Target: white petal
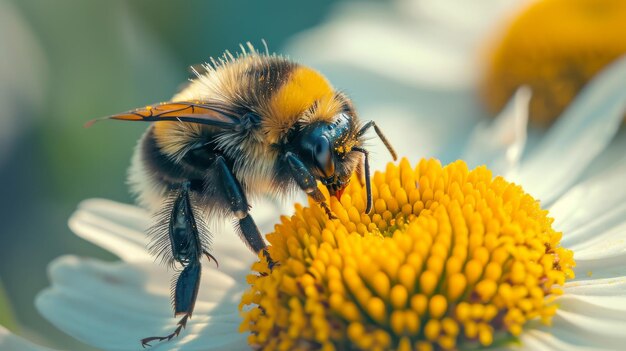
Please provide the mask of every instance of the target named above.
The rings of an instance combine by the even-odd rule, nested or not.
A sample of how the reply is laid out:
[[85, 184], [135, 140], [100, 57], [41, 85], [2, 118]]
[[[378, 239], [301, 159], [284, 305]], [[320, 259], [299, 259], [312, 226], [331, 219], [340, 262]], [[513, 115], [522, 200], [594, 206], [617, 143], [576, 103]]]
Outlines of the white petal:
[[553, 321], [553, 327], [547, 327], [535, 321], [529, 323], [520, 337], [521, 345], [512, 345], [510, 349], [523, 350], [573, 350], [577, 351], [598, 350], [618, 350], [617, 346], [623, 343], [626, 336], [621, 331], [626, 329], [626, 277], [616, 277], [601, 279], [591, 279], [579, 281], [569, 281], [564, 288], [565, 294], [560, 296], [556, 302], [560, 307]]
[[562, 296], [558, 299], [559, 309], [566, 312], [575, 314], [595, 316], [600, 316], [603, 318], [626, 326], [626, 298], [622, 291], [622, 296], [613, 296], [608, 294], [601, 296], [567, 295]]
[[[569, 301], [563, 300], [564, 308], [559, 309], [553, 318], [551, 327], [543, 326], [537, 321], [533, 321], [525, 326], [525, 330], [520, 337], [521, 347], [512, 347], [512, 349], [531, 350], [574, 350], [578, 351], [597, 350], [620, 350], [626, 340], [626, 336], [623, 332], [626, 325], [623, 313], [617, 310], [607, 313], [607, 309], [601, 306], [594, 306], [580, 300], [576, 301], [570, 299]], [[568, 309], [578, 310], [576, 312], [568, 311]]]
[[598, 277], [594, 274], [586, 279], [584, 279], [567, 282], [564, 287], [564, 291], [568, 294], [590, 296], [622, 296], [626, 294], [626, 274], [618, 274], [608, 277]]
[[[550, 332], [550, 328], [546, 328], [545, 330], [539, 330], [535, 329], [531, 330], [525, 330], [520, 337], [521, 347], [511, 347], [511, 349], [517, 350], [540, 351], [583, 351], [606, 350], [612, 350], [612, 348], [606, 348], [600, 343], [590, 346], [583, 346], [574, 339], [563, 338], [559, 338]], [[558, 336], [565, 336], [562, 334]]]
[[[115, 254], [125, 261], [132, 262], [153, 261], [146, 248], [150, 239], [145, 235], [146, 229], [150, 226], [151, 218], [147, 211], [138, 207], [103, 199], [90, 199], [82, 202], [75, 213], [71, 217], [69, 221], [70, 228], [79, 236]], [[261, 199], [254, 203], [251, 213], [262, 233], [269, 232], [278, 220], [278, 216], [282, 213], [286, 213], [286, 206], [281, 206], [266, 199]], [[243, 247], [243, 243], [238, 239], [230, 223], [226, 226], [222, 225], [212, 231], [214, 236], [214, 244], [212, 249], [218, 252], [224, 247]]]
[[620, 216], [626, 197], [626, 188], [623, 183], [626, 176], [626, 158], [623, 158], [600, 173], [573, 187], [556, 201], [549, 209], [550, 213], [555, 219], [553, 226], [556, 230], [564, 232], [564, 245], [580, 241], [602, 232], [616, 221], [620, 223], [619, 218], [626, 219], [626, 216]]
[[[603, 257], [587, 259], [577, 259], [576, 262], [577, 266], [575, 268], [576, 275], [575, 282], [589, 281], [593, 281], [597, 279], [615, 279], [615, 277], [622, 277], [626, 276], [626, 256], [624, 253], [604, 258]], [[575, 258], [576, 260], [576, 253], [574, 253]]]
[[574, 101], [548, 132], [534, 152], [522, 166], [519, 172], [511, 175], [510, 179], [524, 185], [525, 190], [545, 203], [550, 203], [577, 180], [582, 172], [587, 166], [610, 142], [622, 121], [626, 105], [626, 89], [624, 89], [626, 80], [626, 58], [622, 58], [611, 65], [596, 76], [581, 92]]
[[567, 247], [574, 251], [577, 262], [589, 260], [608, 260], [614, 257], [622, 256], [626, 256], [626, 219], [622, 218], [621, 222], [613, 227], [607, 229], [596, 233], [593, 237], [589, 237], [588, 239], [576, 244]]
[[146, 248], [149, 241], [145, 233], [149, 225], [150, 217], [146, 211], [137, 207], [102, 199], [91, 199], [82, 202], [75, 213], [69, 218], [69, 228], [79, 236], [115, 254], [124, 260], [130, 262], [153, 261]]
[[[596, 219], [584, 213], [583, 217], [590, 217], [587, 223], [580, 224], [579, 228], [572, 229], [571, 232], [565, 231], [563, 245], [571, 249], [575, 252], [575, 258], [578, 262], [586, 260], [605, 260], [626, 254], [626, 219], [623, 214], [626, 214], [626, 204], [623, 203], [623, 199], [613, 199], [613, 196], [608, 194], [613, 191], [610, 185], [605, 189], [608, 204], [614, 204], [615, 208], [605, 208], [606, 213], [598, 214]], [[579, 207], [584, 211], [588, 207], [581, 198]], [[598, 203], [598, 207], [603, 208], [607, 205]], [[589, 212], [594, 212], [598, 209], [589, 209]]]
[[[593, 240], [598, 235], [612, 230], [623, 224], [626, 220], [626, 203], [620, 202], [612, 208], [608, 208], [604, 211], [606, 212], [590, 218], [586, 222], [582, 221], [578, 226], [570, 230], [562, 229], [562, 227], [572, 228], [569, 222], [563, 223], [563, 226], [559, 225], [557, 230], [562, 231], [564, 235], [562, 242], [563, 246], [570, 248], [577, 244], [584, 248], [584, 243], [588, 240]], [[581, 200], [579, 207], [586, 207], [585, 200]], [[618, 234], [617, 239], [625, 237], [619, 233]], [[585, 214], [579, 217], [588, 217]], [[576, 202], [570, 205], [575, 206]], [[572, 219], [573, 223], [577, 219]], [[601, 207], [605, 207], [602, 203]], [[611, 190], [607, 190], [609, 193]]]
[[504, 175], [511, 170], [516, 169], [525, 146], [528, 115], [528, 106], [531, 95], [530, 89], [522, 86], [516, 93], [498, 117], [493, 122], [484, 122], [474, 128], [463, 157], [471, 168], [485, 164], [495, 174]]
[[626, 149], [626, 128], [622, 127], [618, 130], [617, 134], [612, 141], [607, 147], [587, 168], [581, 176], [581, 181], [584, 181], [593, 177], [598, 174], [603, 172], [607, 169], [613, 168], [616, 164], [620, 164], [625, 161], [624, 152]]
[[37, 345], [26, 340], [13, 334], [6, 329], [0, 325], [0, 350], [7, 351], [52, 351], [52, 349]]
[[[63, 331], [84, 342], [105, 350], [138, 350], [140, 338], [155, 335], [168, 334], [174, 330], [177, 321], [171, 310], [169, 294], [169, 274], [163, 269], [156, 269], [151, 263], [131, 264], [122, 262], [108, 263], [67, 256], [53, 262], [49, 270], [53, 286], [43, 292], [36, 298], [36, 306], [43, 315]], [[245, 344], [246, 335], [238, 333], [238, 327], [241, 320], [238, 309], [238, 305], [241, 294], [246, 287], [244, 277], [246, 270], [237, 270], [238, 260], [224, 259], [219, 271], [209, 266], [203, 270], [200, 291], [193, 316], [182, 334], [158, 349], [202, 350], [236, 348]]]
[[622, 277], [617, 278], [613, 277], [609, 279], [598, 279], [569, 282], [564, 287], [565, 294], [557, 299], [559, 309], [553, 320], [553, 327], [546, 327], [534, 322], [527, 326], [521, 337], [522, 350], [617, 350], [626, 340], [626, 336], [623, 332], [626, 328], [626, 278]]
[[597, 314], [593, 315], [582, 315], [561, 310], [558, 310], [556, 315], [553, 319], [553, 326], [548, 331], [555, 337], [564, 341], [568, 341], [574, 345], [589, 346], [616, 350], [621, 349], [626, 341], [626, 335], [624, 332], [626, 325], [623, 320], [616, 320]]

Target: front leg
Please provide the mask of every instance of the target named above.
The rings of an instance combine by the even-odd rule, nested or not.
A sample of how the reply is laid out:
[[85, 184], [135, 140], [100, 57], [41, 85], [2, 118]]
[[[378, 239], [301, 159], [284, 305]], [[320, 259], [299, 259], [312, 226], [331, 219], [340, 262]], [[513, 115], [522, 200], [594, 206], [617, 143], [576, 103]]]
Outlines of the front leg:
[[323, 208], [330, 219], [336, 219], [329, 207], [323, 194], [317, 186], [317, 183], [314, 177], [309, 170], [299, 158], [293, 152], [287, 152], [285, 156], [293, 177], [298, 185], [305, 193], [316, 201]]

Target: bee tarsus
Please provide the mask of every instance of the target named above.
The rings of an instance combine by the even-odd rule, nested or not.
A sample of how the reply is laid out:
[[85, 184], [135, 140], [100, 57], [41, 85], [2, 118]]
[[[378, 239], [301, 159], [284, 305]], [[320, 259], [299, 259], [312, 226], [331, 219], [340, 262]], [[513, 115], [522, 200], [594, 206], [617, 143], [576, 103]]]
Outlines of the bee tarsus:
[[265, 257], [268, 262], [268, 268], [272, 271], [274, 267], [278, 266], [281, 264], [278, 262], [273, 260], [270, 255], [267, 249], [264, 249], [263, 252], [264, 257]]
[[143, 348], [151, 347], [150, 342], [159, 341], [158, 342], [167, 340], [168, 341], [175, 337], [179, 335], [182, 330], [186, 327], [186, 324], [191, 315], [192, 314], [187, 314], [181, 319], [180, 319], [174, 332], [166, 336], [161, 337], [157, 336], [149, 337], [141, 339], [141, 344]]
[[325, 212], [329, 219], [337, 219], [337, 218], [333, 213], [328, 204], [324, 201], [319, 203], [322, 208]]

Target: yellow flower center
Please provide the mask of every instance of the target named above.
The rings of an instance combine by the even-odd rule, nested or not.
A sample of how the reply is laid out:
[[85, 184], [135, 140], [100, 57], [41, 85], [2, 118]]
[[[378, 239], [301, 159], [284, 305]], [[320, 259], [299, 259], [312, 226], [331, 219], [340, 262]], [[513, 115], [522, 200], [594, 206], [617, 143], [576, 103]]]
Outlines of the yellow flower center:
[[241, 307], [244, 316], [241, 331], [250, 331], [249, 343], [254, 347], [266, 350], [318, 349], [411, 350], [455, 349], [463, 346], [492, 345], [497, 338], [505, 340], [519, 335], [528, 320], [540, 318], [547, 324], [557, 308], [551, 301], [561, 292], [557, 286], [573, 276], [574, 263], [571, 251], [559, 247], [561, 234], [551, 228], [552, 220], [533, 198], [519, 187], [491, 174], [484, 166], [470, 172], [461, 160], [444, 167], [436, 160], [422, 160], [415, 169], [404, 158], [399, 165], [389, 164], [385, 173], [377, 172], [373, 178], [374, 209], [370, 215], [365, 214], [365, 190], [358, 180], [352, 181], [339, 202], [332, 197], [331, 207], [337, 219], [330, 220], [322, 209], [312, 202], [308, 208], [297, 206], [294, 216], [283, 219], [268, 236], [270, 257], [278, 263], [271, 271], [263, 255], [252, 267], [258, 273], [247, 277], [252, 288], [242, 296]]
[[532, 88], [533, 94], [530, 104], [530, 120], [538, 124], [547, 125], [559, 116], [586, 83], [598, 72], [608, 64], [626, 52], [626, 1], [620, 0], [542, 0], [536, 1], [519, 14], [517, 18], [510, 23], [491, 54], [482, 88], [482, 95], [488, 109], [494, 115], [501, 110], [517, 88], [526, 84]]

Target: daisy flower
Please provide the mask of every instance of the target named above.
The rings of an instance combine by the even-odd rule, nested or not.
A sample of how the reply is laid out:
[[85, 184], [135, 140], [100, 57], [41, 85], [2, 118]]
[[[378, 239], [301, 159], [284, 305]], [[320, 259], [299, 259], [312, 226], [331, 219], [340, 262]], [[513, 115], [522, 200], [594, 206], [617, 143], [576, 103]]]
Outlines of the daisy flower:
[[[525, 151], [529, 91], [522, 88], [495, 122], [476, 128], [465, 148], [457, 148], [457, 157], [488, 166], [470, 170], [462, 160], [443, 167], [437, 160], [404, 160], [374, 175], [374, 212], [364, 215], [364, 193], [357, 180], [352, 182], [341, 202], [331, 199], [331, 206], [338, 219], [329, 221], [315, 205], [300, 206], [271, 230], [278, 214], [287, 212], [269, 203], [256, 204], [253, 211], [270, 244], [270, 254], [281, 263], [270, 272], [263, 256], [254, 257], [228, 228], [217, 232], [214, 248], [220, 268], [205, 265], [195, 313], [182, 334], [171, 341], [154, 345], [154, 350], [224, 350], [322, 347], [326, 349], [357, 348], [446, 349], [496, 346], [505, 349], [550, 350], [620, 349], [626, 340], [626, 272], [623, 268], [626, 237], [626, 189], [623, 185], [626, 163], [624, 157], [580, 180], [583, 172], [599, 158], [618, 130], [626, 105], [626, 59], [619, 60], [592, 80], [534, 148]], [[146, 248], [148, 241], [144, 234], [151, 218], [144, 209], [105, 200], [87, 200], [69, 220], [72, 231], [121, 257], [121, 262], [106, 262], [73, 256], [61, 257], [50, 265], [51, 287], [39, 294], [35, 304], [42, 314], [60, 329], [86, 343], [105, 350], [137, 350], [140, 337], [173, 330], [177, 321], [169, 308], [169, 271], [153, 262]], [[412, 150], [411, 130], [394, 140], [402, 150]]]

